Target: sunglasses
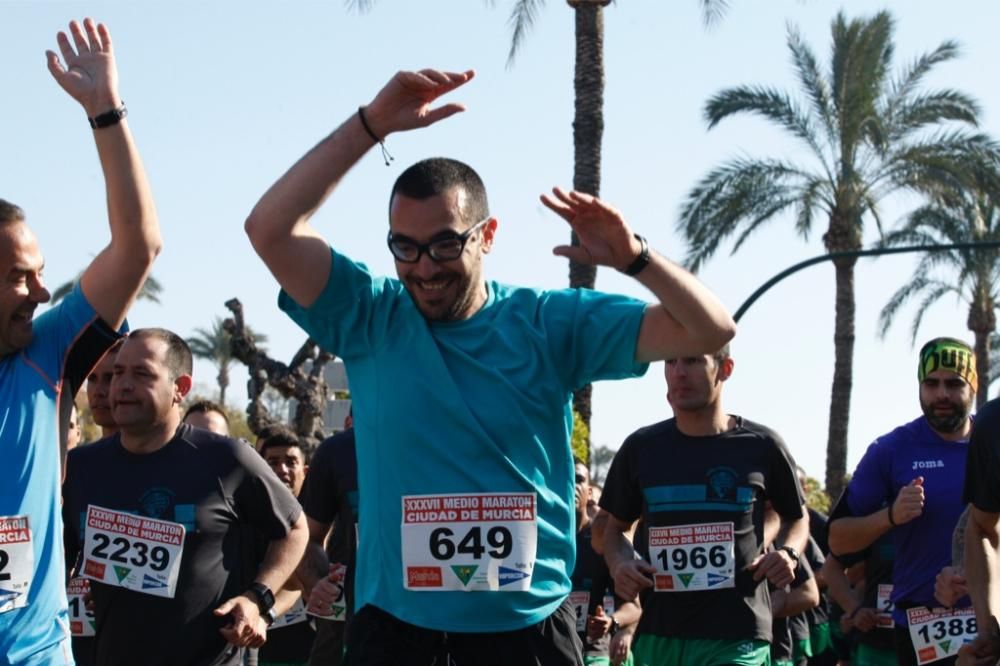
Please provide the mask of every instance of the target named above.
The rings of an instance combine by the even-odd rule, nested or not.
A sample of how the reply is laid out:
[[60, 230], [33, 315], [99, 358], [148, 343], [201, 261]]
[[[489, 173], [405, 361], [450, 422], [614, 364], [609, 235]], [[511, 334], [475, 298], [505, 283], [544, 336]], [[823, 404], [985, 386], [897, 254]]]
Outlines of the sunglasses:
[[405, 263], [417, 263], [424, 252], [435, 262], [453, 261], [461, 256], [468, 240], [475, 231], [487, 222], [490, 218], [485, 218], [462, 233], [446, 232], [436, 237], [427, 243], [419, 243], [408, 237], [390, 232], [387, 237], [387, 243], [390, 251], [396, 260]]

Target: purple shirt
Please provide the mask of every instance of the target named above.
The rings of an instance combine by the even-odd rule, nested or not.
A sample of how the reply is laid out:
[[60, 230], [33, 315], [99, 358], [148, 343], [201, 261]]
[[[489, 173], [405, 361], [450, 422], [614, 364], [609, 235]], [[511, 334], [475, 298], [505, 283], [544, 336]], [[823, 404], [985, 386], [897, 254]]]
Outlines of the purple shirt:
[[[847, 497], [850, 513], [855, 516], [864, 516], [879, 510], [894, 500], [899, 490], [921, 475], [924, 479], [925, 502], [923, 513], [915, 519], [890, 531], [889, 536], [896, 548], [896, 558], [894, 562], [892, 602], [896, 604], [894, 621], [906, 627], [906, 613], [898, 604], [936, 606], [933, 594], [935, 576], [943, 567], [951, 565], [951, 534], [965, 507], [962, 494], [969, 440], [949, 441], [939, 436], [929, 425], [925, 417], [921, 417], [875, 440], [860, 461], [848, 486]], [[965, 598], [959, 605], [969, 605]]]

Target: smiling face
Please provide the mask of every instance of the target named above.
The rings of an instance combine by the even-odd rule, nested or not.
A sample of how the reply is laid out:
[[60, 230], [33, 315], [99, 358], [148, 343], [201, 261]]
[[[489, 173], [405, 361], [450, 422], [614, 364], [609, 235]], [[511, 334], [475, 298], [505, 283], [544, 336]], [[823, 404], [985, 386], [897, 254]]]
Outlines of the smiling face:
[[[417, 307], [426, 319], [433, 321], [451, 321], [465, 319], [476, 313], [486, 301], [487, 294], [482, 274], [482, 262], [484, 255], [490, 251], [497, 223], [492, 217], [470, 235], [460, 256], [455, 260], [436, 262], [425, 251], [415, 263], [395, 262], [398, 275]], [[465, 220], [465, 190], [461, 187], [454, 187], [441, 194], [422, 199], [416, 199], [397, 193], [393, 198], [390, 210], [390, 230], [393, 236], [401, 236], [420, 244], [460, 234], [481, 220]]]
[[37, 306], [50, 300], [50, 294], [42, 282], [43, 259], [35, 236], [23, 221], [0, 223], [0, 303], [0, 356], [8, 355], [26, 347], [31, 343], [33, 333], [32, 320]]

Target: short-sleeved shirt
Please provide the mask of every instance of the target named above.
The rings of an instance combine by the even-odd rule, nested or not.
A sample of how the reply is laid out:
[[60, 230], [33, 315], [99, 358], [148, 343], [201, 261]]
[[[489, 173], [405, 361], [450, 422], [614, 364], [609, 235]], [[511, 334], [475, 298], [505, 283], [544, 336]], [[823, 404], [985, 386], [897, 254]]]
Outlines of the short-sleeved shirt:
[[[360, 539], [355, 589], [357, 609], [370, 603], [416, 626], [445, 631], [511, 631], [538, 623], [556, 610], [570, 591], [569, 568], [575, 560], [574, 479], [569, 439], [572, 430], [571, 393], [589, 382], [642, 375], [648, 366], [635, 362], [636, 344], [646, 304], [637, 300], [584, 289], [543, 291], [486, 282], [487, 302], [469, 319], [447, 322], [427, 321], [399, 280], [372, 276], [364, 266], [334, 252], [328, 284], [310, 308], [303, 308], [282, 292], [278, 305], [325, 349], [343, 358], [352, 387], [360, 498]], [[403, 565], [403, 497], [435, 503], [444, 495], [481, 495], [494, 493], [505, 503], [536, 502], [532, 529], [538, 546], [533, 560], [513, 562], [500, 573], [503, 588], [473, 593], [443, 589], [445, 576], [453, 586], [471, 570], [467, 567]], [[528, 580], [528, 590], [518, 591], [510, 584]], [[429, 545], [410, 541], [412, 548], [429, 549]]]
[[[3, 520], [15, 517], [26, 517], [31, 538], [32, 559], [26, 605], [21, 604], [22, 591], [9, 589], [4, 584], [14, 582], [13, 578], [0, 582], [0, 654], [16, 664], [68, 640], [69, 634], [59, 499], [61, 466], [60, 443], [65, 441], [65, 431], [74, 395], [95, 363], [119, 336], [100, 320], [78, 285], [63, 301], [34, 320], [32, 342], [27, 348], [0, 358], [0, 489], [0, 521], [14, 527], [19, 521]], [[8, 560], [5, 567], [8, 575], [23, 565]], [[25, 556], [23, 547], [15, 557]]]
[[308, 472], [299, 498], [306, 516], [320, 523], [335, 525], [327, 543], [327, 555], [330, 562], [346, 564], [345, 596], [348, 613], [353, 614], [353, 582], [357, 544], [359, 499], [357, 483], [357, 468], [354, 432], [352, 428], [326, 439], [318, 446], [311, 459]]
[[1000, 513], [1000, 401], [994, 399], [985, 404], [977, 413], [970, 441], [963, 493], [963, 502], [971, 504], [981, 511], [992, 513]]
[[[771, 657], [773, 662], [780, 660], [790, 660], [793, 656], [795, 642], [809, 638], [809, 625], [804, 613], [790, 617], [774, 617], [772, 625], [772, 634]], [[799, 588], [815, 576], [804, 554], [800, 553], [793, 580], [789, 586], [790, 590]]]
[[176, 591], [172, 599], [91, 581], [96, 620], [95, 656], [98, 664], [226, 665], [240, 663], [240, 651], [227, 645], [218, 630], [229, 621], [212, 615], [216, 606], [245, 590], [244, 560], [247, 534], [252, 528], [273, 541], [285, 537], [302, 512], [296, 499], [252, 448], [241, 442], [182, 424], [168, 444], [150, 454], [133, 454], [123, 447], [118, 434], [70, 452], [63, 491], [68, 550], [79, 553], [84, 543], [84, 523], [89, 505], [182, 524], [185, 530]]
[[763, 530], [765, 502], [769, 500], [779, 515], [790, 520], [802, 519], [804, 502], [795, 471], [795, 465], [781, 438], [768, 428], [737, 416], [735, 428], [714, 436], [688, 436], [681, 432], [673, 418], [638, 430], [625, 441], [611, 465], [600, 502], [601, 507], [623, 522], [631, 523], [641, 516], [647, 527], [688, 526], [731, 523], [735, 542], [735, 579], [733, 587], [686, 592], [651, 592], [643, 601], [643, 614], [637, 631], [665, 637], [723, 640], [771, 640], [772, 615], [766, 580], [756, 581], [746, 566], [763, 551]]
[[923, 477], [925, 500], [922, 514], [913, 520], [893, 528], [890, 532], [896, 555], [893, 568], [893, 589], [891, 599], [895, 606], [893, 617], [898, 626], [906, 626], [906, 608], [915, 605], [935, 606], [934, 585], [936, 575], [943, 567], [951, 565], [951, 534], [966, 505], [962, 502], [962, 487], [969, 447], [968, 440], [954, 441], [945, 440], [931, 428], [925, 417], [920, 417], [879, 438], [871, 444], [857, 467], [845, 492], [848, 511], [850, 516], [866, 516], [879, 510], [894, 501], [899, 491], [918, 477]]

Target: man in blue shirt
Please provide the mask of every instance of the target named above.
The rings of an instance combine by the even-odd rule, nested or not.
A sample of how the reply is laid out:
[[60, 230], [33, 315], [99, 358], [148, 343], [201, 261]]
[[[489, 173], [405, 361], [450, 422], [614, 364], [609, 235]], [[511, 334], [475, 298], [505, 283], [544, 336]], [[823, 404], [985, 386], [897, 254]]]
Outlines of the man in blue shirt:
[[938, 608], [934, 598], [935, 576], [951, 562], [951, 533], [964, 509], [962, 490], [972, 422], [970, 415], [977, 384], [975, 353], [966, 343], [950, 338], [937, 338], [926, 343], [920, 351], [918, 371], [922, 416], [875, 440], [858, 465], [840, 503], [847, 506], [846, 517], [836, 517], [830, 524], [829, 545], [834, 555], [862, 551], [888, 532], [895, 548], [891, 596], [896, 637], [896, 655], [900, 664], [953, 663], [960, 645], [975, 635], [974, 621], [967, 598], [952, 609]]
[[614, 208], [590, 195], [556, 189], [541, 201], [570, 224], [580, 244], [555, 248], [555, 253], [589, 264], [609, 266], [635, 276], [660, 300], [654, 305], [588, 290], [539, 291], [500, 284], [483, 278], [483, 263], [497, 238], [498, 220], [489, 212], [484, 184], [468, 165], [442, 158], [421, 161], [401, 174], [390, 197], [388, 246], [396, 261], [398, 279], [379, 277], [330, 247], [308, 220], [347, 172], [372, 147], [390, 133], [424, 127], [465, 109], [456, 103], [431, 108], [436, 99], [471, 80], [474, 74], [424, 70], [397, 73], [375, 97], [293, 166], [261, 199], [245, 224], [251, 242], [283, 288], [279, 305], [325, 348], [344, 359], [354, 398], [361, 527], [355, 592], [357, 613], [348, 638], [348, 664], [430, 664], [443, 649], [458, 663], [578, 664], [581, 651], [569, 602], [570, 568], [575, 559], [570, 394], [590, 381], [640, 375], [649, 361], [719, 349], [734, 333], [736, 325], [711, 293], [687, 272], [651, 251]]
[[57, 39], [60, 55], [48, 50], [48, 67], [56, 82], [82, 106], [90, 121], [106, 184], [111, 240], [86, 269], [74, 291], [56, 307], [33, 319], [34, 310], [51, 298], [42, 281], [43, 256], [21, 208], [0, 199], [0, 446], [3, 461], [0, 470], [0, 530], [4, 531], [3, 571], [0, 575], [0, 664], [71, 664], [59, 502], [61, 426], [68, 417], [74, 394], [95, 362], [115, 339], [161, 245], [153, 199], [134, 143], [125, 120], [126, 111], [118, 92], [116, 66], [109, 29], [89, 19], [69, 24], [69, 35], [59, 32]]

